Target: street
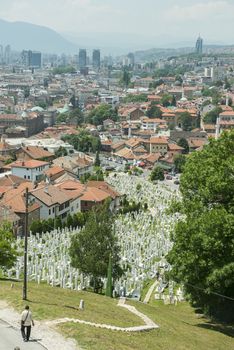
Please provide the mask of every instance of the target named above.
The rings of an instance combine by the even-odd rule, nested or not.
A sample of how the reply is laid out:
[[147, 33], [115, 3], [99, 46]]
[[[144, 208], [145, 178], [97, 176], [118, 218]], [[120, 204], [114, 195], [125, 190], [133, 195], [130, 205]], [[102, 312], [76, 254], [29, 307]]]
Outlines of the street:
[[[5, 322], [1, 320], [0, 321], [0, 350], [14, 350], [17, 345], [21, 350], [41, 350], [45, 349], [44, 347], [37, 343], [37, 341], [33, 339], [31, 341], [27, 342], [23, 342], [20, 331], [20, 329], [17, 330], [12, 327]], [[32, 327], [32, 331], [33, 333], [33, 329]]]

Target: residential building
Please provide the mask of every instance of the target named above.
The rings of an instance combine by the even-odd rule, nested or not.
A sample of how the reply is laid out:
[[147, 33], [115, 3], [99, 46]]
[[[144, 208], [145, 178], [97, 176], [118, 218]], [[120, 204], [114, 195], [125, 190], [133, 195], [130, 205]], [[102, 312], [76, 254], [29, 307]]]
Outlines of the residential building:
[[[29, 192], [34, 188], [34, 184], [26, 181], [18, 185], [16, 184], [12, 187], [8, 189], [4, 195], [2, 201], [1, 199], [1, 204], [9, 208], [16, 215], [20, 218], [17, 229], [17, 235], [23, 236], [25, 232], [26, 214], [26, 195], [25, 197], [26, 188], [28, 188]], [[30, 227], [33, 221], [40, 219], [40, 205], [30, 198], [28, 206], [28, 226]]]
[[41, 180], [43, 176], [45, 170], [49, 168], [49, 163], [47, 162], [32, 159], [32, 160], [21, 161], [17, 161], [8, 165], [6, 168], [10, 168], [11, 170], [12, 175], [13, 175], [29, 180], [33, 182], [37, 182]]
[[70, 212], [70, 203], [71, 199], [66, 193], [66, 192], [57, 187], [53, 185], [47, 185], [45, 186], [36, 188], [30, 191], [30, 199], [34, 200], [40, 207], [40, 219], [44, 219], [46, 220], [50, 218], [55, 219], [53, 218], [60, 217], [63, 221]]
[[216, 126], [216, 137], [219, 137], [222, 132], [222, 131], [226, 130], [230, 130], [234, 128], [234, 111], [225, 111], [221, 113], [220, 112], [218, 119], [217, 117]]
[[149, 118], [145, 117], [141, 119], [141, 128], [144, 130], [150, 130], [156, 132], [156, 131], [159, 127], [160, 126], [165, 126], [163, 127], [167, 128], [167, 122], [165, 120], [157, 118]]
[[164, 137], [151, 137], [150, 140], [150, 153], [157, 153], [166, 154], [168, 150], [168, 139]]
[[74, 174], [79, 178], [84, 175], [88, 173], [92, 173], [93, 171], [93, 159], [90, 157], [80, 152], [79, 155], [66, 156], [57, 158], [53, 160], [53, 164], [54, 164], [73, 174]]
[[48, 151], [42, 147], [34, 146], [32, 146], [28, 145], [30, 146], [25, 146], [19, 147], [21, 148], [17, 150], [16, 155], [18, 160], [28, 160], [33, 159], [38, 160], [49, 161], [54, 159], [54, 154]]

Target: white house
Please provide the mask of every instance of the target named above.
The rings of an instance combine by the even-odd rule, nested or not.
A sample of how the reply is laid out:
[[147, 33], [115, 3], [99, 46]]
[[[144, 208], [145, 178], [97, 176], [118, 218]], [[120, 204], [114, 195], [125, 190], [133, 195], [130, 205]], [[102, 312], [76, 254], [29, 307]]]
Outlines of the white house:
[[164, 120], [157, 118], [142, 118], [141, 121], [141, 128], [144, 130], [156, 131], [160, 125], [166, 126], [167, 124], [168, 123]]
[[35, 189], [30, 192], [30, 200], [33, 200], [40, 205], [40, 219], [47, 219], [51, 218], [53, 219], [60, 216], [62, 220], [65, 219], [70, 212], [70, 199], [68, 195], [64, 191], [57, 187], [53, 185], [46, 185], [48, 186], [39, 187]]
[[9, 164], [9, 166], [11, 169], [11, 174], [31, 181], [34, 182], [40, 181], [40, 180], [43, 175], [44, 170], [48, 169], [49, 168], [49, 164], [48, 162], [40, 161], [32, 159], [32, 160], [21, 161], [17, 161], [13, 163]]

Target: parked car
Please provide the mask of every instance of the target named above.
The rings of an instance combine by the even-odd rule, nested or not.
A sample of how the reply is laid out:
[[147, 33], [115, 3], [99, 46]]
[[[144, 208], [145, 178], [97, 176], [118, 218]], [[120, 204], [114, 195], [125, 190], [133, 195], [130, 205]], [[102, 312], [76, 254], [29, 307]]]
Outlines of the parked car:
[[166, 180], [172, 180], [172, 176], [171, 175], [167, 175], [166, 178]]
[[174, 184], [179, 185], [180, 183], [180, 181], [179, 180], [175, 180], [174, 183]]

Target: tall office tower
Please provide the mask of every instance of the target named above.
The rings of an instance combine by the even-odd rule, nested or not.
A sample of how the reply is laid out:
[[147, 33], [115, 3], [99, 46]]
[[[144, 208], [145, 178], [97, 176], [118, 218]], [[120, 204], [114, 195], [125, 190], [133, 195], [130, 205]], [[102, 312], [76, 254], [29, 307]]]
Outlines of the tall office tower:
[[42, 64], [41, 53], [41, 52], [34, 51], [28, 50], [23, 50], [21, 54], [21, 61], [23, 65], [27, 67], [40, 68]]
[[135, 62], [135, 58], [134, 54], [130, 52], [127, 56], [129, 60], [129, 65], [132, 67], [134, 67]]
[[81, 68], [86, 66], [87, 64], [87, 56], [86, 49], [80, 49], [79, 52], [79, 67]]
[[100, 51], [99, 49], [95, 49], [93, 50], [92, 61], [93, 67], [99, 69], [100, 67]]
[[3, 47], [4, 46], [0, 45], [0, 64], [3, 64], [4, 60], [3, 53]]
[[200, 34], [196, 42], [195, 51], [197, 54], [202, 54], [203, 48], [203, 40], [200, 36]]
[[9, 64], [10, 63], [11, 53], [11, 49], [10, 45], [7, 45], [5, 48], [5, 60], [4, 60], [6, 64]]
[[31, 60], [30, 64], [31, 62], [30, 66], [33, 67], [37, 68], [41, 68], [42, 64], [42, 57], [41, 52], [36, 51], [32, 51], [31, 54]]

